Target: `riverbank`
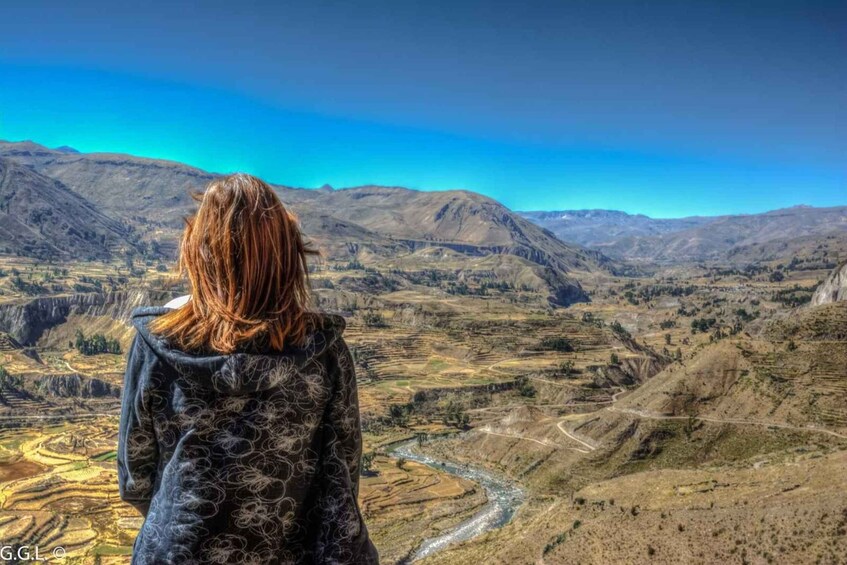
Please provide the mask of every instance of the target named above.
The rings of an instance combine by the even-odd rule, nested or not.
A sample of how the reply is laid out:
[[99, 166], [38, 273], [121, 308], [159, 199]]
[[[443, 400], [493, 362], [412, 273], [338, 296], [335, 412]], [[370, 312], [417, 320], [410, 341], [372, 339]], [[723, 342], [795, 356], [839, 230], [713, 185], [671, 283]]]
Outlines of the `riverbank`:
[[443, 472], [449, 473], [474, 482], [482, 487], [486, 494], [487, 502], [478, 512], [441, 535], [426, 539], [411, 553], [405, 562], [410, 562], [419, 560], [444, 550], [452, 545], [472, 539], [490, 530], [499, 528], [509, 523], [517, 510], [525, 501], [525, 493], [516, 483], [479, 468], [449, 461], [423, 452], [419, 448], [417, 440], [410, 440], [393, 445], [388, 451], [390, 455], [423, 464]]

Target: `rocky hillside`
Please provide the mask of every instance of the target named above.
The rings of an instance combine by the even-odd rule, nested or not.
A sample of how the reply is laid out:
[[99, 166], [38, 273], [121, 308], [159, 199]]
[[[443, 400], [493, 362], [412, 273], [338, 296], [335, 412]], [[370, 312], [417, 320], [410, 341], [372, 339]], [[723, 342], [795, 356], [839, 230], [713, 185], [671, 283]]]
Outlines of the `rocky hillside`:
[[847, 361], [847, 303], [842, 302], [818, 308], [801, 310], [786, 320], [774, 321], [764, 329], [761, 336], [745, 336], [711, 345], [683, 364], [674, 364], [623, 399], [614, 407], [617, 411], [658, 418], [695, 416], [726, 423], [752, 421], [799, 428], [809, 425], [843, 432], [847, 430], [847, 382], [843, 369]]
[[120, 291], [108, 293], [88, 293], [36, 298], [0, 304], [0, 332], [7, 334], [18, 343], [27, 346], [36, 344], [44, 332], [64, 323], [70, 316], [79, 315], [108, 317], [128, 326], [131, 311], [138, 306], [165, 303], [172, 297], [172, 293], [141, 291]]
[[445, 247], [473, 255], [496, 253], [516, 255], [563, 272], [574, 270], [592, 271], [599, 268], [614, 269], [621, 266], [599, 253], [557, 240], [551, 233], [542, 229], [488, 197], [467, 191], [424, 192], [398, 187], [363, 186], [349, 189], [310, 191], [281, 188], [281, 196], [295, 208], [328, 210], [335, 216], [381, 235], [417, 248], [431, 246]]
[[727, 254], [728, 261], [738, 265], [744, 265], [765, 262], [790, 264], [794, 263], [795, 267], [805, 270], [830, 270], [838, 264], [838, 259], [847, 257], [847, 230], [822, 234], [775, 239], [765, 242], [733, 247]]
[[181, 219], [192, 204], [191, 193], [201, 190], [215, 176], [204, 171], [174, 162], [103, 153], [83, 154], [69, 149], [57, 150], [47, 148], [32, 142], [10, 143], [0, 141], [0, 157], [7, 157], [61, 182], [96, 205], [105, 214], [144, 223], [163, 223], [178, 227]]
[[0, 158], [0, 248], [4, 253], [43, 257], [69, 256], [92, 259], [104, 258], [117, 251], [132, 248], [131, 233], [127, 226], [102, 214], [94, 205], [59, 181], [37, 173], [26, 167], [9, 159]]
[[811, 306], [816, 306], [834, 302], [847, 300], [847, 261], [832, 271], [832, 272], [827, 278], [816, 290], [811, 301]]

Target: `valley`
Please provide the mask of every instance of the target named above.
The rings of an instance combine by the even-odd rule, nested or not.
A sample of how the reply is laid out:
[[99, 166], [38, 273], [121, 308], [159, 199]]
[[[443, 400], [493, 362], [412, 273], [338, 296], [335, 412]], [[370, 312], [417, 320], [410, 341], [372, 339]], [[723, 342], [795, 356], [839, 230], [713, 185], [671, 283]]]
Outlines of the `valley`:
[[[309, 190], [277, 187], [324, 255], [310, 267], [316, 307], [346, 316], [345, 336], [356, 361], [364, 443], [360, 504], [383, 563], [842, 563], [847, 551], [847, 478], [847, 309], [838, 268], [847, 257], [837, 212], [801, 210], [798, 229], [777, 230], [772, 218], [750, 221], [714, 219], [729, 230], [753, 230], [733, 238], [743, 249], [690, 234], [712, 225], [701, 218], [658, 224], [639, 219], [613, 242], [596, 240], [604, 224], [578, 229], [587, 239], [562, 240], [488, 198], [464, 192], [426, 193], [387, 187]], [[61, 210], [67, 201], [108, 216], [84, 219], [99, 235], [78, 236], [72, 223], [46, 222], [47, 213], [25, 216], [31, 237], [10, 239], [0, 269], [0, 540], [66, 548], [66, 563], [127, 563], [141, 517], [118, 499], [114, 458], [125, 353], [132, 337], [128, 316], [136, 305], [164, 303], [187, 290], [172, 271], [180, 218], [191, 209], [187, 191], [199, 189], [212, 175], [183, 165], [124, 156], [79, 154], [23, 143], [2, 143], [0, 161], [16, 171], [0, 188], [18, 193], [23, 183], [51, 183], [42, 209]], [[662, 249], [656, 256], [613, 250]], [[126, 195], [137, 197], [143, 205], [129, 208]]]

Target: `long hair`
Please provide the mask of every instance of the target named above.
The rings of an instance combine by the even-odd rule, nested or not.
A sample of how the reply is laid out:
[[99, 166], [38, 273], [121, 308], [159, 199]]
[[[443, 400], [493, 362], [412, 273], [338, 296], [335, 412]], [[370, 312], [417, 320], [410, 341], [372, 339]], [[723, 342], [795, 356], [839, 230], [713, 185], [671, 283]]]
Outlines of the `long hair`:
[[195, 216], [187, 219], [180, 246], [179, 273], [188, 277], [191, 288], [191, 300], [181, 307], [160, 316], [151, 325], [151, 330], [183, 350], [208, 350], [223, 353], [260, 347], [280, 352], [286, 344], [303, 345], [313, 319], [308, 310], [310, 299], [307, 257], [318, 253], [304, 241], [295, 215], [288, 211], [268, 184], [252, 175], [234, 174], [211, 181], [204, 193], [194, 196], [201, 203]]

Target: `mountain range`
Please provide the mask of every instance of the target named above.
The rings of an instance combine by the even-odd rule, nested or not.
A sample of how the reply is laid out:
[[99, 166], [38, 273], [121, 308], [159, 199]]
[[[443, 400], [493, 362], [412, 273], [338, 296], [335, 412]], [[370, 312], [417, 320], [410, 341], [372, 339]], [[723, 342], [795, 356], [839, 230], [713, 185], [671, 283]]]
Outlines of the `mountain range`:
[[[563, 304], [588, 299], [579, 284], [570, 276], [570, 272], [614, 272], [621, 265], [597, 251], [567, 243], [488, 197], [465, 191], [425, 192], [398, 187], [365, 186], [336, 190], [313, 190], [274, 185], [282, 200], [300, 217], [305, 232], [332, 258], [350, 260], [366, 250], [377, 257], [391, 258], [427, 247], [445, 248], [468, 257], [513, 256], [523, 260], [516, 268], [534, 265], [537, 277], [550, 284], [553, 302]], [[69, 148], [51, 149], [32, 142], [0, 142], [0, 158], [31, 174], [16, 181], [23, 186], [48, 179], [64, 189], [62, 194], [86, 205], [86, 210], [99, 211], [102, 222], [110, 221], [116, 226], [126, 225], [126, 231], [166, 255], [172, 255], [185, 217], [191, 213], [196, 203], [190, 197], [218, 175], [179, 163], [117, 154], [81, 153]], [[71, 240], [57, 245], [64, 251], [79, 256], [92, 256], [91, 250], [79, 247]], [[43, 256], [46, 252], [9, 241], [10, 252]], [[95, 255], [106, 256], [117, 247], [104, 238]], [[63, 203], [58, 197], [53, 204], [53, 209], [62, 210]], [[80, 215], [74, 209], [65, 215]]]
[[[632, 264], [712, 261], [741, 262], [789, 259], [798, 253], [815, 254], [824, 263], [840, 259], [847, 247], [847, 206], [827, 208], [800, 206], [759, 214], [657, 219], [610, 210], [586, 210], [514, 212], [487, 196], [467, 191], [424, 192], [400, 187], [364, 186], [334, 190], [327, 186], [317, 190], [274, 185], [282, 200], [298, 214], [306, 231], [332, 257], [354, 256], [364, 249], [384, 258], [426, 247], [443, 247], [468, 256], [511, 255], [564, 275], [573, 271], [619, 274], [633, 270]], [[111, 153], [81, 153], [69, 147], [51, 149], [30, 141], [0, 143], [0, 157], [5, 165], [5, 189], [12, 212], [4, 220], [0, 243], [10, 253], [42, 255], [58, 252], [88, 257], [104, 257], [117, 250], [155, 241], [155, 248], [172, 255], [184, 219], [195, 207], [190, 193], [201, 191], [217, 174], [176, 162]], [[34, 225], [35, 220], [51, 213], [15, 208], [15, 193], [24, 187], [38, 194], [39, 209], [54, 210], [56, 224]]]
[[711, 222], [713, 218], [698, 216], [674, 219], [655, 219], [642, 214], [630, 214], [621, 211], [598, 209], [588, 209], [586, 210], [539, 211], [519, 212], [522, 216], [554, 233], [558, 238], [587, 246], [599, 247], [612, 245], [623, 238], [658, 236], [698, 227]]
[[549, 230], [561, 239], [589, 247], [618, 260], [641, 262], [661, 262], [724, 261], [741, 263], [763, 260], [789, 259], [801, 251], [818, 245], [822, 238], [834, 238], [837, 248], [842, 252], [847, 245], [847, 206], [820, 208], [802, 205], [758, 214], [748, 214], [707, 217], [698, 216], [675, 219], [655, 219], [642, 215], [631, 215], [623, 212], [602, 210], [575, 210], [544, 212], [520, 212], [522, 216]]

